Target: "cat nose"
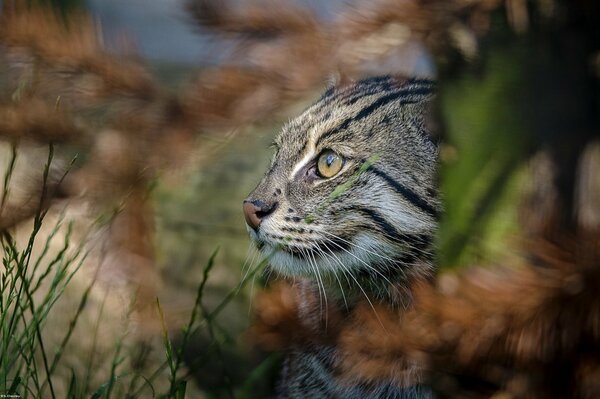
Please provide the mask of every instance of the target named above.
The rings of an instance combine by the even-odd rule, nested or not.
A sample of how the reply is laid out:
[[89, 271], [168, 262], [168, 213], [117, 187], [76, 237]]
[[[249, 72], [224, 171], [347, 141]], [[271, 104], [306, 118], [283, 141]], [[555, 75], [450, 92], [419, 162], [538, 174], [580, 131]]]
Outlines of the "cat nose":
[[277, 202], [271, 203], [268, 204], [262, 201], [258, 200], [245, 200], [243, 204], [243, 209], [246, 222], [253, 230], [257, 231], [262, 220], [270, 214], [275, 210], [278, 204]]

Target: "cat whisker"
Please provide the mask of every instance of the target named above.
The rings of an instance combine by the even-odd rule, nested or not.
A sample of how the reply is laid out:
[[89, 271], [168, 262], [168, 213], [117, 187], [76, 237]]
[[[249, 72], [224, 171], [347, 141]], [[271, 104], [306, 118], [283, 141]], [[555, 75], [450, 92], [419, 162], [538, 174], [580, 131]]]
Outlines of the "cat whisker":
[[327, 248], [333, 257], [338, 263], [341, 266], [342, 270], [346, 270], [348, 274], [356, 284], [364, 296], [366, 300], [369, 304], [382, 328], [386, 331], [385, 327], [383, 323], [372, 302], [363, 288], [359, 282], [354, 276], [351, 271], [349, 271], [343, 263], [335, 254], [331, 249]]
[[241, 274], [243, 274], [247, 267], [249, 267], [251, 263], [250, 259], [252, 255], [252, 261], [256, 255], [257, 251], [255, 247], [251, 242], [248, 246], [245, 257], [244, 262], [241, 269]]
[[[236, 295], [238, 295], [244, 283], [252, 269], [254, 268], [256, 259], [260, 254], [258, 250], [251, 244], [248, 249], [244, 263], [242, 267], [241, 273], [243, 276], [240, 281], [236, 290]], [[245, 269], [245, 274], [244, 272]]]
[[382, 273], [375, 268], [364, 261], [354, 254], [332, 240], [327, 238], [325, 238], [326, 241], [336, 246], [350, 255], [356, 259], [360, 262], [370, 270], [376, 273], [382, 277], [385, 281], [391, 285], [393, 285], [393, 283]]
[[249, 304], [248, 315], [251, 315], [253, 306], [254, 290], [255, 281], [256, 277], [256, 272], [255, 272], [252, 277], [252, 281], [250, 291], [250, 299]]
[[309, 259], [308, 252], [303, 248], [299, 248], [299, 249], [302, 254], [304, 258], [308, 263], [312, 270], [315, 276], [316, 281], [319, 294], [320, 306], [320, 313], [322, 316], [323, 310], [323, 295], [325, 295], [326, 296], [324, 287], [324, 285], [322, 291], [321, 288], [321, 282], [319, 278], [320, 275], [317, 272], [317, 267], [312, 263], [310, 257]]
[[268, 284], [270, 280], [273, 275], [273, 268], [271, 267], [267, 267], [266, 270], [266, 274], [264, 275], [265, 283]]
[[[252, 283], [250, 289], [249, 314], [251, 313], [253, 303], [254, 295], [254, 287], [258, 270], [262, 266], [269, 263], [267, 262], [271, 259], [274, 254], [276, 250], [274, 249], [266, 256], [260, 251], [255, 249], [253, 256], [247, 271], [244, 276], [241, 280], [238, 286], [236, 294], [237, 295], [246, 282], [250, 275], [252, 278]], [[269, 272], [270, 275], [270, 269]]]
[[381, 258], [389, 261], [393, 263], [394, 261], [393, 259], [383, 255], [379, 254], [361, 246], [357, 244], [344, 239], [341, 237], [323, 230], [324, 231], [319, 231], [319, 232], [330, 236], [347, 244], [355, 247], [373, 255], [377, 256]]
[[237, 295], [242, 286], [246, 281], [249, 275], [252, 275], [252, 280], [250, 288], [250, 298], [249, 305], [248, 314], [251, 314], [252, 309], [253, 305], [254, 293], [254, 289], [256, 278], [257, 270], [261, 265], [265, 263], [268, 257], [263, 257], [261, 260], [261, 254], [259, 251], [255, 251], [252, 261], [246, 273], [241, 281], [236, 294]]
[[[337, 239], [346, 243], [350, 246], [361, 250], [368, 253], [379, 257], [384, 260], [381, 264], [387, 268], [390, 267], [397, 267], [399, 263], [401, 265], [405, 265], [405, 263], [376, 253], [355, 243], [346, 240], [334, 234], [330, 233], [326, 233]], [[370, 269], [381, 275], [382, 274], [371, 266]], [[403, 269], [398, 269], [404, 277], [406, 275]], [[342, 249], [339, 245], [334, 242], [331, 242], [336, 245]], [[353, 253], [349, 254], [352, 255], [356, 258]], [[368, 267], [371, 265], [367, 265]]]
[[[410, 251], [416, 255], [421, 259], [428, 259], [432, 257], [434, 253], [432, 249], [422, 248], [411, 243], [405, 240], [402, 240], [386, 233], [381, 232], [380, 230], [372, 229], [374, 233], [382, 237], [392, 243], [392, 245], [395, 244], [402, 246], [406, 250]], [[400, 259], [396, 259], [398, 260], [394, 260], [394, 264], [399, 264], [410, 267], [413, 263], [404, 261]]]
[[[330, 271], [333, 275], [337, 281], [340, 288], [340, 290], [343, 300], [346, 309], [348, 309], [348, 304], [345, 295], [344, 290], [338, 275], [336, 272], [336, 268], [332, 266], [328, 255], [320, 248], [316, 247], [315, 249], [319, 252], [320, 256], [325, 260], [326, 260], [330, 267]], [[348, 282], [348, 284], [350, 284], [347, 278], [347, 276], [345, 276], [345, 277]], [[344, 272], [342, 269], [342, 273]]]
[[[327, 296], [324, 283], [318, 266], [315, 257], [314, 259], [314, 254], [311, 253], [311, 251], [306, 251], [308, 252], [309, 260], [314, 266], [314, 268], [316, 272], [317, 278], [320, 283], [322, 287], [325, 305], [325, 325], [327, 329], [328, 313], [328, 305]], [[312, 256], [312, 261], [311, 259]]]
[[429, 256], [433, 255], [433, 251], [416, 246], [405, 240], [402, 240], [397, 237], [392, 236], [386, 233], [382, 233], [381, 231], [377, 230], [376, 229], [376, 233], [383, 235], [385, 238], [393, 242], [404, 246], [408, 248], [409, 249], [414, 250], [418, 253], [422, 255]]

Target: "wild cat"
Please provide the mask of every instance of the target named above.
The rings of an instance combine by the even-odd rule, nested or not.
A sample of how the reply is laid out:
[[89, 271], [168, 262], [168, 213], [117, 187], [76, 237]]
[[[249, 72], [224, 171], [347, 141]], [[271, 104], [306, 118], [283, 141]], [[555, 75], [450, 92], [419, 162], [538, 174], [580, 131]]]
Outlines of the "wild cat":
[[[435, 84], [428, 80], [402, 80], [391, 77], [377, 77], [330, 89], [301, 115], [287, 124], [274, 142], [276, 152], [263, 179], [244, 202], [243, 207], [250, 237], [269, 260], [272, 269], [318, 291], [326, 301], [342, 301], [349, 310], [359, 301], [377, 302], [396, 307], [410, 306], [410, 282], [417, 278], [426, 278], [434, 272], [431, 245], [440, 210], [436, 181], [438, 147], [427, 127], [427, 112], [434, 95]], [[287, 354], [277, 392], [280, 398], [431, 398], [430, 390], [420, 386], [398, 386], [391, 382], [369, 384], [341, 382], [335, 377], [336, 347], [329, 344], [295, 348]], [[313, 317], [323, 311], [313, 303], [305, 303], [304, 317]]]

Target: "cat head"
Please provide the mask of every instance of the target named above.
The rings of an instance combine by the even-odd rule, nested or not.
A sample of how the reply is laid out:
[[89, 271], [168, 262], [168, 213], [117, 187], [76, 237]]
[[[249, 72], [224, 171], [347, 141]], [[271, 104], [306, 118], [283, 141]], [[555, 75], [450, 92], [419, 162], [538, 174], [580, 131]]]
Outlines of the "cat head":
[[324, 273], [379, 273], [406, 268], [417, 259], [427, 257], [439, 210], [436, 185], [437, 147], [426, 128], [425, 117], [433, 96], [434, 84], [426, 80], [399, 80], [389, 77], [365, 79], [347, 86], [328, 90], [321, 99], [284, 127], [274, 143], [275, 151], [271, 164], [263, 179], [244, 202], [244, 212], [250, 236], [277, 271], [288, 276], [313, 276]]

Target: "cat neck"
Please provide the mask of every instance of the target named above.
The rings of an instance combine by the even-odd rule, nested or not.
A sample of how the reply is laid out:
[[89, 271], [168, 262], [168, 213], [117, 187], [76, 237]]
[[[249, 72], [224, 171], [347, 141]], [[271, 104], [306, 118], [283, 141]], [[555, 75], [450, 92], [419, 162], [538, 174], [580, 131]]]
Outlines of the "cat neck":
[[423, 283], [428, 283], [434, 278], [434, 270], [433, 261], [428, 259], [417, 259], [410, 264], [397, 262], [394, 266], [378, 267], [375, 264], [372, 270], [356, 273], [350, 276], [346, 273], [333, 275], [333, 273], [322, 275], [317, 278], [309, 277], [294, 280], [303, 286], [305, 290], [311, 290], [319, 300], [319, 306], [322, 307], [326, 304], [332, 304], [338, 308], [350, 311], [359, 304], [364, 303], [401, 309], [410, 307], [413, 302], [413, 291], [416, 285]]

